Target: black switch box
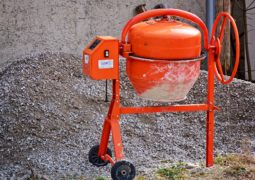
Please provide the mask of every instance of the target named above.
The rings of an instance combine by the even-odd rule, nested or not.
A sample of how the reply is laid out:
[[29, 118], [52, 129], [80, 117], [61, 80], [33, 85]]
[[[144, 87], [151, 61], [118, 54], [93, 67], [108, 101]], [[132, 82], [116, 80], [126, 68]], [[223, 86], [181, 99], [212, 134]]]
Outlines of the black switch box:
[[104, 53], [104, 57], [109, 57], [109, 50], [105, 50]]

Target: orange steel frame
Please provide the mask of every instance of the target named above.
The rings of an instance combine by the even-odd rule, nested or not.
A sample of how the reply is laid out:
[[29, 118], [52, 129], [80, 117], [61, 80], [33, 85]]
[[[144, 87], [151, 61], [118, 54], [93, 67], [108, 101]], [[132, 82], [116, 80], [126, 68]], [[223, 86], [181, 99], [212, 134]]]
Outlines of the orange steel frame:
[[[161, 9], [159, 10], [151, 10], [136, 16], [127, 23], [122, 32], [122, 40], [120, 44], [120, 51], [123, 56], [128, 57], [129, 44], [125, 41], [127, 33], [131, 26], [145, 19], [152, 17], [163, 15], [172, 15], [181, 17], [192, 21], [199, 25], [204, 35], [204, 49], [208, 51], [208, 86], [207, 103], [201, 104], [176, 105], [168, 106], [137, 107], [122, 107], [120, 102], [120, 82], [119, 78], [113, 80], [113, 94], [108, 113], [104, 123], [98, 154], [103, 160], [108, 161], [113, 165], [115, 162], [124, 158], [119, 120], [121, 114], [138, 114], [145, 113], [168, 112], [183, 112], [206, 111], [207, 115], [206, 124], [206, 166], [209, 167], [213, 165], [214, 159], [213, 153], [214, 145], [214, 111], [219, 109], [214, 104], [214, 80], [215, 82], [214, 74], [224, 84], [223, 74], [219, 63], [216, 61], [219, 59], [220, 51], [220, 44], [215, 39], [214, 35], [217, 24], [220, 18], [223, 17], [223, 23], [221, 27], [220, 37], [216, 39], [222, 41], [223, 37], [226, 20], [229, 19], [233, 26], [236, 36], [236, 44], [237, 48], [236, 61], [234, 70], [237, 69], [239, 57], [239, 45], [238, 32], [236, 26], [234, 26], [232, 17], [225, 13], [221, 13], [216, 19], [216, 24], [213, 31], [213, 37], [208, 45], [208, 30], [202, 20], [193, 14], [185, 11], [174, 9]], [[115, 156], [115, 160], [106, 153], [110, 134], [112, 134]], [[217, 68], [219, 69], [220, 74], [217, 74]], [[231, 77], [233, 79], [233, 73]]]

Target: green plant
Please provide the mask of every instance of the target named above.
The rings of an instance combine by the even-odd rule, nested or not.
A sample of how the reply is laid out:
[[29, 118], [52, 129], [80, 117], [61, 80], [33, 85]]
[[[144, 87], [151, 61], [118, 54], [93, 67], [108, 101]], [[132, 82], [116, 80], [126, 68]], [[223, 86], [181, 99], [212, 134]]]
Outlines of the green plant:
[[157, 174], [161, 176], [162, 177], [166, 177], [166, 178], [175, 180], [176, 179], [184, 179], [185, 177], [185, 173], [187, 172], [186, 168], [187, 164], [182, 162], [180, 162], [174, 165], [169, 168], [162, 168], [157, 171]]
[[223, 172], [224, 176], [229, 177], [237, 177], [241, 179], [250, 178], [251, 176], [251, 179], [255, 177], [255, 160], [253, 156], [246, 155], [228, 154], [230, 155], [219, 156], [215, 159], [215, 163], [223, 168]]
[[96, 180], [109, 180], [107, 178], [103, 177], [97, 177]]
[[146, 177], [142, 176], [138, 176], [134, 179], [137, 180], [146, 180]]

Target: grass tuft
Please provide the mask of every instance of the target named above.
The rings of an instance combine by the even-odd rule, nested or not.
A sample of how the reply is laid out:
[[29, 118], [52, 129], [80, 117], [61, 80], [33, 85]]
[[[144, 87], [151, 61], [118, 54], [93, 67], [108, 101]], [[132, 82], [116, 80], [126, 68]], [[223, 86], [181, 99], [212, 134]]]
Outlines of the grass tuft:
[[97, 177], [96, 180], [109, 180], [107, 178], [103, 177]]
[[229, 154], [231, 155], [220, 156], [216, 158], [215, 163], [220, 166], [222, 166], [224, 167], [223, 172], [223, 176], [226, 177], [231, 177], [237, 179], [255, 179], [255, 157], [250, 155], [243, 155]]
[[138, 176], [134, 179], [137, 180], [147, 180], [146, 177], [142, 176]]
[[199, 166], [195, 165], [189, 165], [185, 163], [178, 163], [173, 165], [168, 168], [162, 168], [156, 171], [155, 175], [157, 180], [176, 180], [185, 179], [189, 180], [206, 179], [230, 179], [237, 180], [242, 179], [246, 180], [255, 179], [255, 159], [254, 155], [242, 154], [229, 154], [227, 155], [219, 156], [215, 158], [215, 164], [212, 168], [207, 168], [203, 165], [200, 164]]
[[185, 175], [187, 171], [186, 166], [187, 168], [187, 164], [182, 162], [180, 162], [174, 165], [169, 168], [162, 168], [157, 171], [157, 174], [161, 177], [167, 178], [171, 180], [171, 179], [175, 180], [176, 179], [184, 179], [185, 177]]

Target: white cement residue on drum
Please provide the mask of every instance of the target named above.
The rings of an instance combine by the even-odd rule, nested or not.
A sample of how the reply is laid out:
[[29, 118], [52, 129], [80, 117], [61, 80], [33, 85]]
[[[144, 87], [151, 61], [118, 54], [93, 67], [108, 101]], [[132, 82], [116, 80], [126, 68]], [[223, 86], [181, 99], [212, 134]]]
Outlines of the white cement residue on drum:
[[183, 100], [185, 99], [187, 94], [192, 87], [194, 83], [194, 81], [187, 83], [181, 83], [177, 85], [172, 85], [169, 83], [160, 84], [148, 90], [141, 94], [141, 97], [152, 100], [159, 101], [165, 101], [170, 102]]
[[[162, 77], [162, 81], [160, 82], [155, 86], [147, 90], [143, 93], [140, 95], [144, 98], [157, 101], [166, 101], [170, 102], [183, 100], [187, 97], [186, 96], [190, 90], [193, 86], [199, 76], [199, 68], [194, 74], [194, 70], [191, 71], [193, 73], [186, 74], [183, 72], [181, 72], [177, 74], [172, 73], [171, 71], [167, 73], [166, 73], [164, 77]], [[187, 82], [187, 77], [189, 80], [189, 82]], [[194, 67], [190, 67], [192, 68], [194, 69]]]
[[151, 86], [146, 89], [143, 93], [139, 93], [140, 96], [147, 99], [158, 101], [165, 101], [170, 102], [184, 100], [186, 96], [198, 78], [200, 73], [200, 62], [196, 61], [196, 62], [190, 61], [192, 62], [170, 62], [166, 64], [152, 65], [148, 71], [139, 78], [143, 79], [145, 81], [149, 81]]

